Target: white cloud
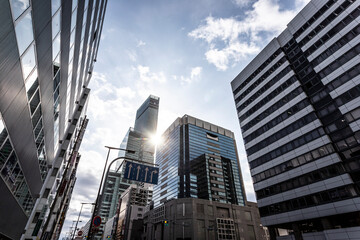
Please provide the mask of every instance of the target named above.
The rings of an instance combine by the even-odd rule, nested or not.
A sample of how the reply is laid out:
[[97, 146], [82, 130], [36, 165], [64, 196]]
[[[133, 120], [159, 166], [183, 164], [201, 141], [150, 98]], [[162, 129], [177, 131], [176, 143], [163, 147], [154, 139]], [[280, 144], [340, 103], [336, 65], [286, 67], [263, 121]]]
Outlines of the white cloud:
[[233, 3], [240, 7], [242, 7], [247, 5], [252, 1], [250, 0], [232, 0]]
[[147, 44], [144, 42], [145, 41], [139, 40], [137, 44], [137, 47], [145, 46]]
[[296, 10], [281, 10], [277, 0], [259, 0], [252, 5], [252, 9], [244, 13], [245, 17], [240, 20], [233, 18], [215, 18], [210, 16], [205, 19], [205, 23], [192, 31], [188, 34], [191, 38], [204, 40], [208, 43], [209, 48], [205, 54], [207, 61], [216, 66], [218, 70], [226, 71], [231, 63], [236, 63], [245, 57], [256, 53], [273, 37], [279, 34], [285, 28], [287, 24], [306, 3], [309, 0], [296, 0]]
[[201, 76], [202, 71], [202, 67], [198, 66], [193, 68], [192, 68], [188, 77], [183, 76], [183, 75], [178, 76], [174, 75], [171, 77], [176, 81], [178, 81], [179, 80], [182, 85], [194, 83], [192, 82], [199, 80]]
[[166, 78], [164, 73], [162, 71], [157, 73], [153, 72], [150, 72], [150, 68], [146, 66], [138, 65], [137, 68], [140, 78], [141, 81], [148, 83], [153, 83], [157, 82], [160, 83], [164, 83], [166, 82]]
[[190, 76], [191, 79], [195, 79], [195, 78], [199, 77], [202, 71], [202, 67], [198, 67], [200, 66], [192, 68]]
[[131, 50], [127, 50], [126, 52], [129, 58], [132, 62], [136, 62], [137, 60], [137, 55], [135, 51]]

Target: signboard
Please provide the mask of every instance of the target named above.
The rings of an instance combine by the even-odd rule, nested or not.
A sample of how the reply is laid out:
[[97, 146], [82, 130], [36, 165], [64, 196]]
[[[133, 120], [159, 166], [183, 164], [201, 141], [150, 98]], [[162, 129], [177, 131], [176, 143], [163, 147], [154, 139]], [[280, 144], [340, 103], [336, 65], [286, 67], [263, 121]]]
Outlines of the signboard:
[[97, 228], [98, 227], [101, 225], [101, 217], [99, 216], [95, 216], [93, 220], [93, 226]]
[[158, 183], [159, 169], [158, 167], [154, 167], [142, 164], [140, 164], [128, 161], [125, 161], [125, 169], [123, 178], [126, 179], [141, 182], [153, 184], [157, 184]]

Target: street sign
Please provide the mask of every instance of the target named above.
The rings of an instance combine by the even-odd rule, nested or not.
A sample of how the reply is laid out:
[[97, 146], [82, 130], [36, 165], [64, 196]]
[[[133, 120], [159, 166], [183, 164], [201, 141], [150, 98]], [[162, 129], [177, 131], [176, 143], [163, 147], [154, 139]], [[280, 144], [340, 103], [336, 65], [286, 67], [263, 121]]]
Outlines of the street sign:
[[142, 164], [140, 164], [128, 161], [125, 161], [125, 169], [123, 178], [135, 181], [148, 183], [153, 184], [157, 184], [158, 182], [159, 169], [158, 167], [154, 167]]
[[95, 227], [99, 227], [101, 224], [101, 217], [99, 216], [95, 216], [93, 220], [93, 226]]

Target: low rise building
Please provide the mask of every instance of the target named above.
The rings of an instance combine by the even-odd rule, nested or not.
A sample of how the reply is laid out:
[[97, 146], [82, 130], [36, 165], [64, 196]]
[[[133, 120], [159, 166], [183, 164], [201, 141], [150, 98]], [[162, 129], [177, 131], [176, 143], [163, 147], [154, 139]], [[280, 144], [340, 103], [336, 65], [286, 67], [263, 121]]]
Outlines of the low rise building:
[[166, 202], [160, 206], [151, 210], [144, 215], [144, 222], [145, 230], [142, 239], [150, 240], [161, 239], [178, 239], [215, 240], [228, 239], [251, 240], [267, 239], [267, 235], [260, 222], [260, 217], [256, 203], [248, 202], [243, 206], [202, 199], [190, 198], [183, 198], [179, 199], [173, 199]]

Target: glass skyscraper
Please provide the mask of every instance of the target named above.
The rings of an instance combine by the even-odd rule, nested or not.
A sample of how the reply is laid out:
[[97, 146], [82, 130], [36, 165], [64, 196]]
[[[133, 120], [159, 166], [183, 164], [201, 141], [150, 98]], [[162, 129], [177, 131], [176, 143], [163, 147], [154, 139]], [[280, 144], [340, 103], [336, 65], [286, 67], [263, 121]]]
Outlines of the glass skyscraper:
[[107, 0], [64, 1], [58, 0], [5, 0], [0, 2], [0, 161], [0, 238], [20, 239], [21, 237], [28, 239], [56, 237], [61, 229], [75, 179], [76, 168], [80, 158], [78, 151], [87, 123], [85, 112], [90, 91], [87, 87], [90, 79], [99, 44]]
[[237, 152], [236, 145], [233, 132], [218, 126], [190, 116], [186, 115], [181, 118], [176, 119], [174, 123], [162, 134], [163, 142], [157, 149], [156, 162], [160, 167], [159, 178], [159, 183], [154, 188], [154, 195], [153, 199], [155, 208], [159, 206], [163, 203], [171, 199], [182, 198], [198, 198], [211, 200], [226, 203], [230, 203], [244, 206], [246, 201], [244, 189]]
[[[142, 161], [152, 164], [154, 163], [155, 145], [150, 138], [156, 134], [157, 127], [159, 103], [160, 99], [156, 96], [150, 95], [139, 108], [137, 111], [135, 122], [135, 127], [129, 129], [122, 142], [119, 148], [130, 151], [119, 151], [119, 157], [125, 157]], [[111, 169], [104, 181], [104, 185], [99, 206], [99, 214], [103, 219], [104, 224], [108, 219], [115, 215], [120, 196], [133, 182], [122, 178], [123, 174], [122, 175], [123, 168], [117, 169], [121, 162], [119, 159], [118, 165]], [[101, 237], [101, 230], [97, 235], [97, 237]], [[103, 224], [101, 227], [103, 230]]]

